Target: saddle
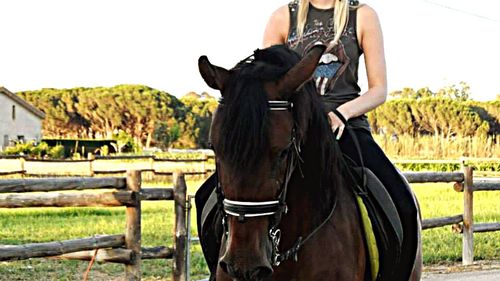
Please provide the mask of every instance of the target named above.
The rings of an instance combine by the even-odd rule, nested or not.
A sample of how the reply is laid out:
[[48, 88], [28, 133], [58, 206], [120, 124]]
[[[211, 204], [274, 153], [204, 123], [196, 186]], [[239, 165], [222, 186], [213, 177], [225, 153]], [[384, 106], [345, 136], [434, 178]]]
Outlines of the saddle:
[[[356, 182], [354, 192], [358, 199], [358, 207], [365, 232], [365, 242], [368, 250], [367, 263], [371, 265], [369, 276], [369, 280], [388, 280], [386, 276], [390, 276], [393, 270], [392, 265], [399, 260], [401, 253], [403, 237], [403, 230], [399, 214], [395, 205], [390, 195], [382, 183], [372, 171], [365, 167], [359, 167], [351, 164], [350, 168], [351, 174]], [[375, 242], [370, 236], [374, 234]], [[363, 217], [364, 212], [368, 218]]]

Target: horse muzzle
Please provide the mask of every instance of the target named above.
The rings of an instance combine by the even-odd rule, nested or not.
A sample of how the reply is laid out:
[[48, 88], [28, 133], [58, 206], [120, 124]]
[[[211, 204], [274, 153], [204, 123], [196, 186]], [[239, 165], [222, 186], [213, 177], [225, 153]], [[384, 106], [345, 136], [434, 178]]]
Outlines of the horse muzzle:
[[254, 259], [248, 259], [248, 262], [242, 263], [236, 263], [234, 259], [229, 255], [226, 254], [220, 259], [219, 264], [220, 268], [234, 280], [241, 281], [260, 281], [265, 279], [269, 277], [273, 274], [273, 270], [270, 262], [265, 259], [260, 258]]

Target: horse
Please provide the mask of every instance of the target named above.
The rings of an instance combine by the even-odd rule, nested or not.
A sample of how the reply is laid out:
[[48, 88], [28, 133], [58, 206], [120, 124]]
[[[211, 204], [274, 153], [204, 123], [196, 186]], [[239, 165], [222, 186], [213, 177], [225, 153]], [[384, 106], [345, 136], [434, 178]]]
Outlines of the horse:
[[[368, 255], [352, 177], [333, 134], [322, 103], [310, 79], [325, 49], [323, 45], [313, 46], [303, 58], [281, 44], [263, 49], [257, 49], [253, 55], [241, 61], [230, 70], [212, 64], [205, 55], [198, 59], [199, 72], [207, 85], [221, 91], [221, 100], [213, 118], [209, 138], [216, 157], [217, 183], [217, 205], [222, 214], [222, 225], [223, 233], [215, 277], [217, 281], [234, 280], [242, 281], [281, 280], [313, 281], [332, 280], [355, 281], [370, 280]], [[410, 280], [418, 280], [420, 273], [417, 267]]]

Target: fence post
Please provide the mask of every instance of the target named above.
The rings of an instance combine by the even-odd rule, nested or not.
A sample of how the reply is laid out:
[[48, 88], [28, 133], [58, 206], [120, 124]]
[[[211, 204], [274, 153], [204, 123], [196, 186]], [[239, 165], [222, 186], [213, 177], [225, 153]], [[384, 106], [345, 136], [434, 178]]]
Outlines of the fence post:
[[202, 160], [203, 158], [202, 167], [203, 176], [206, 177], [207, 172], [206, 167], [208, 159], [207, 155], [203, 150], [202, 155]]
[[154, 167], [155, 161], [155, 157], [154, 155], [150, 157], [149, 160], [150, 168], [154, 174], [155, 169]]
[[125, 265], [125, 280], [130, 281], [141, 280], [141, 202], [140, 198], [141, 180], [141, 172], [136, 170], [129, 170], [127, 173], [126, 184], [127, 182], [127, 190], [135, 192], [134, 197], [135, 205], [126, 207], [126, 225], [125, 240], [126, 248], [132, 250], [132, 258], [129, 264]]
[[190, 251], [192, 241], [190, 240], [192, 239], [191, 234], [191, 217], [192, 203], [192, 199], [194, 199], [194, 195], [188, 195], [187, 198], [187, 206], [186, 204], [187, 212], [187, 228], [186, 226], [187, 233], [187, 237], [186, 242], [187, 240], [186, 251], [186, 258], [185, 262], [186, 270], [186, 280], [190, 280], [190, 262], [191, 258]]
[[21, 173], [21, 174], [23, 178], [26, 174], [27, 173], [25, 169], [25, 162], [26, 162], [24, 157], [20, 157], [19, 160], [20, 161]]
[[186, 227], [186, 184], [184, 174], [177, 171], [173, 173], [174, 187], [175, 216], [175, 233], [174, 240], [175, 250], [173, 256], [173, 281], [187, 281], [186, 266], [186, 236], [187, 232]]
[[93, 153], [88, 153], [87, 160], [88, 158], [89, 164], [89, 173], [92, 178], [94, 176], [93, 163], [95, 159], [95, 157]]
[[473, 168], [469, 166], [464, 166], [464, 202], [463, 225], [463, 238], [462, 261], [463, 265], [469, 265], [473, 263], [474, 255], [473, 230]]

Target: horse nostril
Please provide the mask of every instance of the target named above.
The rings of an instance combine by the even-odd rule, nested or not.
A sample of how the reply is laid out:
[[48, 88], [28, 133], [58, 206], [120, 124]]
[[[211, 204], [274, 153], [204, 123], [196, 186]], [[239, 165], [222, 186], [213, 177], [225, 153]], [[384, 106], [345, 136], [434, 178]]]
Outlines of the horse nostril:
[[220, 268], [226, 273], [230, 275], [235, 272], [234, 271], [233, 268], [225, 261], [224, 260], [220, 260], [219, 263]]
[[267, 266], [265, 265], [256, 267], [252, 270], [246, 271], [241, 271], [236, 268], [232, 264], [228, 262], [224, 259], [220, 259], [219, 264], [220, 268], [227, 274], [233, 278], [236, 278], [244, 280], [265, 280], [273, 274], [273, 270], [271, 266]]
[[269, 277], [273, 274], [273, 269], [269, 266], [260, 266], [256, 268], [255, 268], [252, 273], [251, 275], [253, 280], [263, 280]]

